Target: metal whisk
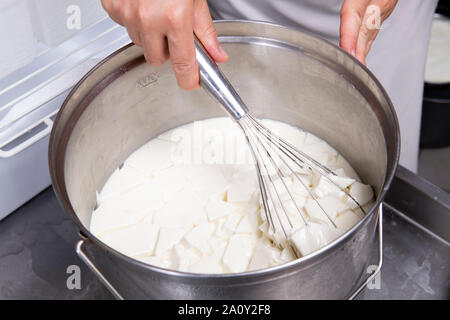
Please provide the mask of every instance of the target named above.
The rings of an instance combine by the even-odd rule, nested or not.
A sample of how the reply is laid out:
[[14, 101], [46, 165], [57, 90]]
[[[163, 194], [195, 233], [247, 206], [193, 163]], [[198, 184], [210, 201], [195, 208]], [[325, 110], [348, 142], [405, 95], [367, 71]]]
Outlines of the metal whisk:
[[267, 221], [274, 234], [281, 233], [285, 239], [273, 239], [281, 247], [291, 246], [294, 255], [298, 257], [299, 253], [290, 242], [291, 233], [294, 227], [285, 204], [286, 197], [290, 200], [305, 226], [309, 227], [310, 221], [302, 210], [295, 197], [291, 188], [283, 178], [290, 177], [299, 182], [323, 213], [332, 228], [337, 229], [336, 224], [320, 203], [310, 188], [301, 178], [301, 174], [307, 171], [316, 172], [324, 177], [332, 184], [347, 195], [361, 210], [365, 214], [365, 210], [351, 194], [348, 190], [337, 184], [332, 178], [337, 174], [305, 153], [299, 150], [283, 139], [272, 132], [250, 114], [248, 108], [219, 68], [206, 51], [200, 42], [196, 37], [195, 42], [197, 63], [199, 67], [202, 87], [220, 102], [229, 115], [238, 125], [242, 129], [254, 160], [257, 171], [263, 210]]

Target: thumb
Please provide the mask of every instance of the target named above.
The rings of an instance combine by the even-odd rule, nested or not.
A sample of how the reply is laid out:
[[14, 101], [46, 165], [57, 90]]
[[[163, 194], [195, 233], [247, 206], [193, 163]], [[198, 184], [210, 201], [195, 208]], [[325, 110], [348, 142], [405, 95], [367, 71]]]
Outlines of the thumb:
[[228, 56], [225, 52], [220, 45], [217, 37], [217, 33], [212, 21], [207, 3], [203, 0], [199, 1], [196, 1], [196, 5], [194, 9], [194, 23], [193, 28], [196, 35], [199, 39], [211, 57], [217, 62], [224, 62], [228, 60]]

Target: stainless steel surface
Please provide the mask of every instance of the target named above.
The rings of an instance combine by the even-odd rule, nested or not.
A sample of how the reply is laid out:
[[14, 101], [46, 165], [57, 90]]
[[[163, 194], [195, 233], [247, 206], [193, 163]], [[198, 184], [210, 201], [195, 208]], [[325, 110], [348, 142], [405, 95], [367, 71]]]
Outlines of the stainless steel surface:
[[[428, 229], [419, 224], [408, 216], [408, 212], [401, 212], [388, 205], [384, 204], [384, 231], [383, 266], [379, 278], [379, 286], [363, 292], [357, 299], [406, 299], [410, 300], [423, 299], [437, 299], [450, 300], [450, 245], [434, 234], [432, 229]], [[430, 211], [423, 211], [422, 215], [427, 215]], [[427, 199], [430, 204], [435, 200]], [[414, 193], [412, 189], [407, 191]], [[395, 186], [391, 188], [395, 190]]]
[[[77, 256], [74, 249], [79, 240], [78, 227], [60, 205], [52, 189], [48, 188], [19, 209], [0, 223], [0, 299], [114, 299], [106, 288]], [[428, 229], [411, 219], [408, 211], [395, 210], [388, 203], [383, 204], [383, 265], [379, 279], [379, 286], [368, 286], [356, 299], [450, 299], [450, 286], [450, 245], [434, 234], [432, 229]], [[386, 198], [391, 199], [390, 194], [398, 194], [401, 200], [404, 194], [409, 195], [428, 191], [419, 189], [421, 179], [416, 175], [412, 174], [408, 181], [396, 176]], [[79, 289], [69, 289], [65, 283], [70, 275], [65, 272], [70, 265], [80, 266], [81, 284]], [[433, 197], [424, 197], [424, 207], [433, 208]], [[398, 180], [403, 180], [402, 193], [397, 193]], [[368, 263], [376, 265], [375, 256], [378, 248], [374, 248], [373, 259]], [[430, 210], [423, 210], [421, 216], [431, 215]], [[407, 170], [399, 166], [399, 171]]]
[[221, 71], [217, 64], [213, 61], [198, 38], [195, 36], [195, 42], [196, 58], [200, 73], [201, 86], [215, 98], [223, 107], [228, 113], [233, 120], [238, 120], [248, 112], [248, 109], [226, 77]]
[[[426, 228], [431, 230], [445, 241], [450, 242], [450, 194], [417, 175], [406, 169], [401, 167], [397, 173], [397, 179], [392, 183], [395, 187], [386, 199], [390, 205], [401, 212], [408, 212], [408, 216]], [[412, 188], [414, 192], [410, 192]]]
[[387, 190], [394, 174], [399, 154], [398, 126], [393, 108], [382, 87], [368, 71], [353, 58], [336, 47], [318, 38], [271, 24], [250, 22], [225, 22], [215, 23], [219, 37], [232, 59], [221, 67], [238, 92], [251, 107], [251, 112], [257, 116], [283, 121], [307, 130], [326, 140], [349, 161], [365, 182], [374, 186], [378, 202], [363, 220], [338, 240], [308, 256], [284, 265], [247, 273], [219, 275], [201, 275], [171, 271], [144, 264], [128, 257], [106, 246], [88, 231], [90, 216], [95, 204], [95, 191], [100, 189], [113, 170], [119, 166], [129, 154], [150, 139], [169, 129], [192, 121], [221, 115], [220, 111], [203, 91], [185, 92], [178, 89], [169, 65], [152, 68], [145, 63], [140, 48], [129, 46], [115, 53], [86, 76], [71, 93], [56, 119], [49, 148], [49, 164], [55, 191], [65, 209], [93, 243], [84, 248], [99, 269], [124, 298], [136, 297], [155, 298], [290, 298], [347, 298], [365, 272], [375, 242], [377, 218], [376, 210]]

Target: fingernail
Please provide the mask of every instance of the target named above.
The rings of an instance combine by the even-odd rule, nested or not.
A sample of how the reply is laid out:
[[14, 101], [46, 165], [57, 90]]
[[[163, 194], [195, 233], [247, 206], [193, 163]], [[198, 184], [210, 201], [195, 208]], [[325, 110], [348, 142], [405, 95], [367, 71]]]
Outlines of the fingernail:
[[355, 49], [352, 49], [351, 54], [353, 56], [357, 55], [356, 54]]

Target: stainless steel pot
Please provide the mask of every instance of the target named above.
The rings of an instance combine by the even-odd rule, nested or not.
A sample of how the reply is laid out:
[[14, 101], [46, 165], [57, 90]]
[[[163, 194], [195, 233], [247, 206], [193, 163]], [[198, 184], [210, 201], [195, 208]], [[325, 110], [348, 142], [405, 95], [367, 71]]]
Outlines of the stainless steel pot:
[[63, 206], [79, 226], [85, 238], [78, 246], [79, 254], [110, 288], [117, 297], [132, 298], [268, 299], [331, 298], [347, 298], [364, 275], [376, 247], [377, 212], [393, 177], [399, 157], [399, 131], [395, 113], [387, 94], [372, 74], [352, 57], [333, 45], [314, 36], [272, 24], [246, 21], [220, 21], [215, 24], [220, 40], [231, 58], [221, 67], [255, 116], [276, 119], [303, 128], [326, 140], [349, 160], [365, 182], [375, 187], [377, 198], [376, 205], [364, 219], [335, 242], [310, 255], [284, 265], [248, 273], [216, 275], [182, 273], [151, 266], [128, 257], [107, 246], [89, 232], [90, 217], [96, 203], [95, 194], [114, 170], [134, 151], [150, 139], [171, 128], [196, 120], [225, 115], [222, 109], [203, 91], [186, 92], [178, 89], [169, 64], [158, 67], [151, 67], [145, 63], [141, 49], [131, 44], [117, 51], [94, 68], [80, 81], [67, 98], [59, 113], [52, 131], [49, 149], [49, 165], [54, 189]]

